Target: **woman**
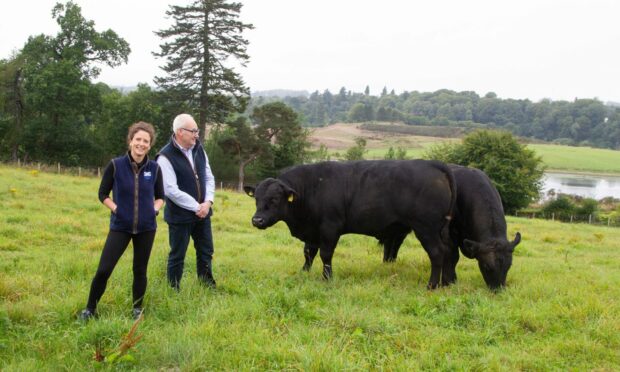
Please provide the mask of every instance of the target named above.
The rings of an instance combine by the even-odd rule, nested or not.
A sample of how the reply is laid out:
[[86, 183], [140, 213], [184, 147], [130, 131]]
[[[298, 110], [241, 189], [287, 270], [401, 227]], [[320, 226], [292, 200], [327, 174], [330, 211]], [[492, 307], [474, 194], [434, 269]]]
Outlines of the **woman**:
[[[162, 174], [157, 163], [149, 159], [147, 155], [155, 140], [155, 132], [151, 123], [139, 122], [129, 126], [127, 141], [129, 149], [126, 155], [113, 159], [106, 168], [99, 189], [99, 199], [111, 211], [110, 228], [97, 271], [91, 285], [87, 306], [79, 315], [80, 319], [87, 320], [96, 316], [96, 307], [105, 290], [107, 282], [114, 268], [131, 240], [134, 248], [133, 265], [133, 316], [135, 320], [142, 314], [142, 303], [147, 283], [147, 267], [157, 228], [156, 217], [164, 202], [164, 194]], [[111, 190], [113, 194], [113, 200], [108, 196]]]

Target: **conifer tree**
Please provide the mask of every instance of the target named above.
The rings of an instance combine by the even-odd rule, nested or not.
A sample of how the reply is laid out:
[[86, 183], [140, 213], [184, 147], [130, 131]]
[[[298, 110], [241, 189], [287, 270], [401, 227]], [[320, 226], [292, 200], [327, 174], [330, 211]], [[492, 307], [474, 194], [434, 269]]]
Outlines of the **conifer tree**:
[[[243, 31], [253, 29], [253, 25], [244, 23], [238, 19], [242, 7], [241, 3], [222, 0], [197, 0], [186, 6], [171, 5], [166, 13], [174, 22], [170, 28], [155, 32], [158, 36], [167, 41], [160, 45], [160, 52], [153, 55], [167, 59], [162, 68], [168, 75], [154, 79], [156, 84], [170, 93], [172, 97], [196, 109], [199, 115], [199, 126], [203, 129], [206, 122], [223, 122], [225, 117], [231, 112], [244, 110], [249, 96], [249, 91], [240, 75], [224, 63], [235, 61], [244, 67], [249, 59], [247, 51], [248, 41], [242, 37]], [[200, 131], [200, 140], [204, 141], [204, 130]]]

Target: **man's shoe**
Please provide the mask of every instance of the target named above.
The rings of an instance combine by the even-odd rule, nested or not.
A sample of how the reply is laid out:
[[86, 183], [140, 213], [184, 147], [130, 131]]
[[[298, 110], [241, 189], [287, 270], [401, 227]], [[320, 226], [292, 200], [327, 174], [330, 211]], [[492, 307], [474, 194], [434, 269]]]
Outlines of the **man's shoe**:
[[93, 309], [86, 308], [78, 315], [78, 319], [82, 321], [88, 321], [91, 319], [96, 318], [96, 311]]
[[132, 312], [132, 316], [134, 320], [137, 320], [143, 313], [143, 309], [141, 308], [133, 308]]
[[212, 275], [207, 275], [201, 278], [200, 277], [200, 282], [208, 287], [212, 289], [216, 289], [216, 282], [213, 277]]

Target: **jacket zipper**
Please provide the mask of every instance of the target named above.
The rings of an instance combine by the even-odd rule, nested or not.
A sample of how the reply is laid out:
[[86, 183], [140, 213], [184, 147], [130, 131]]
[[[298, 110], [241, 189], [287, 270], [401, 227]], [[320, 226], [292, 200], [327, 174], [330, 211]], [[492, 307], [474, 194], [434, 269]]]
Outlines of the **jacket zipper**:
[[[134, 215], [133, 230], [133, 234], [137, 234], [137, 230], [139, 219], [139, 177], [141, 170], [145, 167], [148, 162], [148, 158], [147, 160], [141, 167], [134, 171]], [[134, 168], [132, 165], [132, 169]]]

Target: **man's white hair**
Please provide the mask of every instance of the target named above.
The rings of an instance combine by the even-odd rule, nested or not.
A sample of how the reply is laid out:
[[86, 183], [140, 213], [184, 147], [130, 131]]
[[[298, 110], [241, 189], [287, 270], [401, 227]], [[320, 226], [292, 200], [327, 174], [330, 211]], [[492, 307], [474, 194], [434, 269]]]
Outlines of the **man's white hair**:
[[173, 121], [173, 132], [176, 132], [175, 133], [186, 124], [190, 122], [195, 122], [194, 118], [191, 115], [184, 113], [182, 114], [177, 115]]

